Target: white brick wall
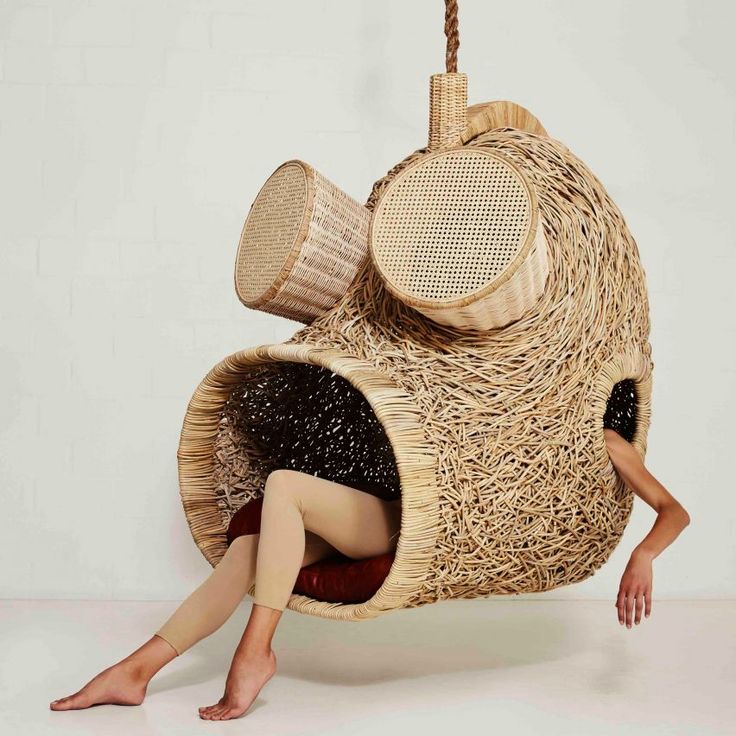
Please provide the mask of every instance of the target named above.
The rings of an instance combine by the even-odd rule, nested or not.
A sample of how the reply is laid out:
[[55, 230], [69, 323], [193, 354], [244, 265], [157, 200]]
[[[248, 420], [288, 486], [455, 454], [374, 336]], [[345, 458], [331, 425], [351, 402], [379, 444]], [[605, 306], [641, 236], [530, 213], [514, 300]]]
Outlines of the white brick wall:
[[[178, 498], [175, 454], [184, 411], [196, 384], [218, 360], [239, 348], [287, 339], [299, 324], [242, 308], [231, 287], [235, 247], [247, 208], [266, 177], [286, 158], [303, 158], [361, 200], [387, 168], [425, 141], [427, 78], [444, 65], [441, 1], [297, 0], [0, 0], [0, 490], [0, 597], [179, 598], [209, 569], [191, 541]], [[491, 3], [461, 2], [461, 68], [470, 74], [471, 100], [509, 98], [531, 107], [549, 129], [589, 163], [620, 204], [640, 244], [650, 284], [657, 369], [649, 458], [653, 470], [688, 507], [695, 523], [661, 559], [660, 595], [722, 597], [736, 591], [733, 541], [725, 545], [735, 505], [729, 459], [733, 439], [733, 281], [736, 248], [730, 203], [734, 142], [734, 74], [726, 56], [732, 19], [726, 3], [669, 2], [588, 4], [582, 0], [561, 4], [529, 0], [500, 15]], [[627, 536], [609, 565], [584, 584], [555, 596], [612, 597], [630, 547], [648, 530], [654, 515], [639, 504]]]

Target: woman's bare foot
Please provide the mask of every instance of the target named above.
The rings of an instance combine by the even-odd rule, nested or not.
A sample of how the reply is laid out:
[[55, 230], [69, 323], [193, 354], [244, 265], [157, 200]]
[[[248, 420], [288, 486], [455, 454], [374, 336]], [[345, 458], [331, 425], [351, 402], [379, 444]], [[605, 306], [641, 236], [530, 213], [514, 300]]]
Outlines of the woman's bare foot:
[[99, 704], [138, 705], [143, 702], [149, 682], [158, 671], [177, 656], [177, 651], [168, 641], [155, 634], [144, 644], [121, 661], [101, 672], [78, 692], [50, 703], [51, 710], [60, 710], [82, 709]]
[[77, 692], [73, 694], [51, 702], [50, 710], [61, 710], [82, 709], [99, 704], [140, 705], [144, 700], [148, 683], [148, 679], [142, 674], [141, 669], [136, 663], [124, 660], [104, 670]]
[[270, 648], [266, 653], [237, 652], [231, 665], [227, 678], [223, 697], [214, 705], [199, 708], [199, 714], [202, 719], [213, 720], [226, 720], [236, 718], [244, 714], [256, 698], [262, 688], [275, 672], [277, 665], [274, 652]]

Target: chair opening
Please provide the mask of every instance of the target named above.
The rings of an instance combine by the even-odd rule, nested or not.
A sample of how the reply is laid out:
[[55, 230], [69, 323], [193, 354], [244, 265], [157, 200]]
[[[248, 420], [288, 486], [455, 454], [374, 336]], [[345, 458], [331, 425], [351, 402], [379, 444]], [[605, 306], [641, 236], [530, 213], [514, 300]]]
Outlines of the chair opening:
[[638, 399], [636, 383], [634, 379], [626, 378], [615, 383], [608, 398], [603, 419], [603, 427], [613, 429], [628, 441], [632, 441], [636, 432], [637, 420], [637, 403]]
[[[382, 425], [365, 396], [345, 378], [322, 366], [299, 362], [277, 361], [248, 367], [223, 405], [214, 446], [214, 477], [217, 502], [229, 531], [247, 515], [260, 514], [259, 502], [269, 473], [279, 467], [294, 470], [348, 485], [387, 500], [400, 498], [401, 487], [394, 451]], [[302, 569], [294, 591], [328, 602], [363, 602], [378, 589], [388, 573], [393, 557], [393, 552], [382, 560], [354, 560], [338, 554]], [[351, 591], [345, 584], [348, 579], [354, 579], [359, 589]], [[374, 578], [370, 581], [365, 580], [368, 573]]]

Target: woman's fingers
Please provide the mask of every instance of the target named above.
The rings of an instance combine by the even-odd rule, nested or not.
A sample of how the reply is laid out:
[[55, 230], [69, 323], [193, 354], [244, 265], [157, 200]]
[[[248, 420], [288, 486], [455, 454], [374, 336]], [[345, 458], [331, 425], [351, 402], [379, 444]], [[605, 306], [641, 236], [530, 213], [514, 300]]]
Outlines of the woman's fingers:
[[625, 621], [625, 592], [621, 589], [619, 589], [616, 603], [618, 618], [620, 624], [623, 625]]
[[631, 628], [634, 623], [640, 624], [643, 612], [648, 618], [652, 609], [651, 589], [635, 590], [620, 589], [615, 604], [617, 611], [618, 619], [620, 624]]
[[635, 622], [637, 625], [641, 623], [641, 618], [644, 607], [644, 594], [642, 590], [636, 594], [636, 601]]
[[629, 590], [620, 590], [617, 602], [619, 624], [624, 624], [629, 628], [631, 628], [633, 617], [633, 608], [635, 600], [634, 595]]

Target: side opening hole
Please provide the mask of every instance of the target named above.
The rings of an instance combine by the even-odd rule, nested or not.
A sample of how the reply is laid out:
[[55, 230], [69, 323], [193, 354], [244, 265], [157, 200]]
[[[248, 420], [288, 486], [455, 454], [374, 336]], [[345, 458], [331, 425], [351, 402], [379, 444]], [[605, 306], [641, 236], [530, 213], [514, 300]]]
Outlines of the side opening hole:
[[637, 393], [636, 382], [632, 379], [628, 378], [620, 381], [614, 385], [608, 398], [603, 420], [603, 427], [614, 430], [628, 441], [632, 441], [636, 431], [637, 419]]

